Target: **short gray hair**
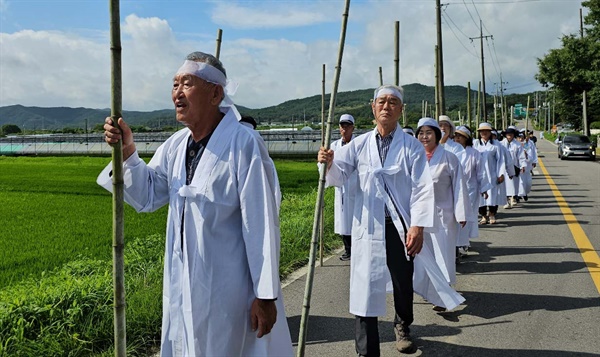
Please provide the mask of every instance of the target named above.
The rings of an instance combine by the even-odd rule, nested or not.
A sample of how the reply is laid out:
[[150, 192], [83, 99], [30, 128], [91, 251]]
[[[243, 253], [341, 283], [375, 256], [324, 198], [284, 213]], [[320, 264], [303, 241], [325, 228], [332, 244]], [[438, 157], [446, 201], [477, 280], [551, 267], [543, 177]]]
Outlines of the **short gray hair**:
[[226, 71], [221, 61], [212, 55], [198, 51], [191, 53], [187, 55], [186, 60], [198, 62], [206, 63], [216, 68], [220, 71], [227, 77]]

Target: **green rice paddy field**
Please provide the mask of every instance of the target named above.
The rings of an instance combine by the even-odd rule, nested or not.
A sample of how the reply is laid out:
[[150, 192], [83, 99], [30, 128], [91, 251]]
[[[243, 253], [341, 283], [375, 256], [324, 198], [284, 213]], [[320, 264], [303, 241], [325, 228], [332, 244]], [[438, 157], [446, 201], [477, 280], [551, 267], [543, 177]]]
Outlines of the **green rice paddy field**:
[[[0, 229], [0, 289], [17, 283], [28, 277], [36, 278], [46, 271], [60, 267], [69, 262], [83, 258], [110, 260], [112, 253], [112, 202], [111, 195], [95, 183], [98, 173], [110, 162], [110, 158], [88, 157], [0, 157], [0, 214], [2, 225]], [[280, 160], [276, 164], [284, 198], [281, 211], [282, 246], [281, 251], [281, 272], [283, 276], [306, 262], [311, 232], [318, 177], [315, 162], [303, 162]], [[139, 214], [127, 205], [125, 211], [125, 233], [126, 241], [158, 234], [164, 235], [166, 223], [166, 207], [152, 213]], [[333, 226], [332, 191], [326, 190], [326, 225]], [[325, 240], [327, 248], [339, 245], [332, 232], [328, 232]]]

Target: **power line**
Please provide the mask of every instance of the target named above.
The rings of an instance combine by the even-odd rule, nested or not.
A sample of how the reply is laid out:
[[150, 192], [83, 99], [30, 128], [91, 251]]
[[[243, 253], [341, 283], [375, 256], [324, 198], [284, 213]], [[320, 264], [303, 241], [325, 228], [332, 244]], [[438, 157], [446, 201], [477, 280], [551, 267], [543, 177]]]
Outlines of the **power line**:
[[[467, 52], [477, 58], [479, 58], [479, 56], [475, 53], [473, 51], [472, 53], [470, 49], [466, 47], [459, 37], [457, 35], [452, 27], [453, 26], [448, 25], [449, 30], [450, 29], [454, 36]], [[456, 25], [451, 19], [446, 12], [446, 14], [443, 13], [444, 19], [445, 19], [449, 20], [460, 32], [460, 30]], [[464, 33], [462, 34], [466, 36]]]
[[463, 0], [463, 3], [468, 13], [476, 27], [478, 28], [479, 26], [475, 20], [468, 7], [465, 0]]

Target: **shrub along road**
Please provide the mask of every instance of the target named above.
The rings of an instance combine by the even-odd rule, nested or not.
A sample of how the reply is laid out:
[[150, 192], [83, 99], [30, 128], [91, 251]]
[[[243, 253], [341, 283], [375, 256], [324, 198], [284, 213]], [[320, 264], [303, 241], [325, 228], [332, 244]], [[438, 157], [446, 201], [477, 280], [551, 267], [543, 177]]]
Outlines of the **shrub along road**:
[[[600, 247], [600, 163], [581, 160], [559, 161], [554, 144], [540, 139], [538, 149], [544, 168], [537, 168], [529, 201], [512, 210], [499, 209], [498, 224], [481, 226], [479, 239], [473, 241], [468, 255], [459, 266], [456, 289], [466, 297], [466, 302], [454, 311], [441, 314], [432, 311], [432, 306], [419, 297], [415, 297], [415, 321], [411, 329], [418, 349], [413, 355], [442, 356], [597, 356], [600, 351], [600, 260], [597, 253]], [[306, 352], [306, 356], [354, 356], [354, 317], [348, 313], [349, 262], [342, 262], [332, 256], [323, 266], [316, 269], [311, 305]], [[305, 285], [305, 274], [284, 287], [285, 305], [293, 341], [297, 342]], [[388, 314], [379, 320], [382, 356], [398, 356], [394, 344], [392, 298], [388, 295]], [[553, 187], [544, 174], [545, 169], [549, 174]]]

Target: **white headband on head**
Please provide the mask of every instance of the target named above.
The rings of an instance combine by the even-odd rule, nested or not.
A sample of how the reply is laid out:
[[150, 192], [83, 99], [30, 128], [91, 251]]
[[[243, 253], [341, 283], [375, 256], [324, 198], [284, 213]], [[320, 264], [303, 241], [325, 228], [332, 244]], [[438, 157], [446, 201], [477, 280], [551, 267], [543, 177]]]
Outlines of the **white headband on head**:
[[404, 103], [402, 94], [401, 93], [397, 88], [389, 86], [385, 86], [379, 88], [375, 90], [374, 96], [374, 100], [383, 95], [392, 95], [397, 97]]
[[219, 105], [219, 108], [226, 108], [228, 107], [232, 109], [238, 121], [242, 118], [230, 96], [233, 96], [237, 90], [239, 84], [228, 80], [223, 72], [209, 64], [208, 63], [185, 60], [182, 66], [178, 69], [176, 74], [190, 74], [211, 83], [221, 85], [224, 91], [224, 97], [222, 101]]

